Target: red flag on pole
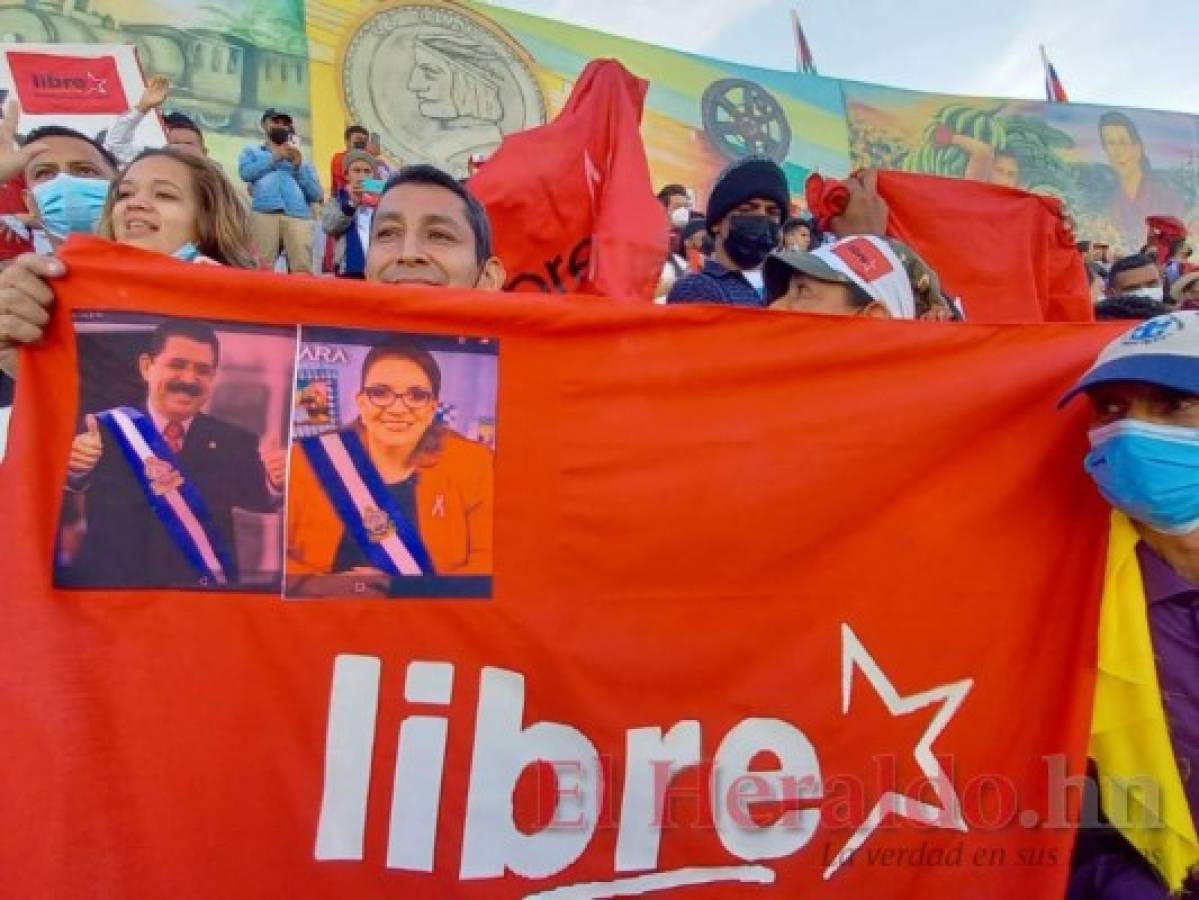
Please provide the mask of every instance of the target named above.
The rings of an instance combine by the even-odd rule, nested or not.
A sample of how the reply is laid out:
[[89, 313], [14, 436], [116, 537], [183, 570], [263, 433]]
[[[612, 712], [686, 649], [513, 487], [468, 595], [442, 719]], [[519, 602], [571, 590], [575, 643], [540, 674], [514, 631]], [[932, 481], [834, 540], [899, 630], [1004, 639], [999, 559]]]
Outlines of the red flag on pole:
[[497, 253], [508, 268], [508, 290], [604, 294], [613, 298], [650, 300], [667, 251], [667, 232], [662, 209], [654, 195], [639, 127], [648, 83], [633, 76], [616, 60], [595, 60], [583, 70], [567, 102], [552, 123], [509, 136], [470, 182], [471, 188], [487, 207], [494, 229]]
[[1043, 45], [1041, 45], [1040, 50], [1045, 76], [1046, 99], [1050, 102], [1068, 102], [1069, 99], [1063, 85], [1056, 72], [1055, 68], [1049, 59]]
[[809, 74], [817, 74], [814, 58], [802, 27], [797, 10], [791, 9], [791, 16], [796, 49], [796, 67], [798, 72]]

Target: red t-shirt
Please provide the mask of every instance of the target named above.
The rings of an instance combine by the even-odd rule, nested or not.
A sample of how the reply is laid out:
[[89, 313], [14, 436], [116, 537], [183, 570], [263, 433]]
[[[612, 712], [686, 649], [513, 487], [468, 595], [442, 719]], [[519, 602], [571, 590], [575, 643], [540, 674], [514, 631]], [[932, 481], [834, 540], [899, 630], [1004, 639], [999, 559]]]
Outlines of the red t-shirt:
[[335, 194], [346, 184], [345, 174], [343, 170], [343, 162], [346, 151], [336, 152], [331, 159], [331, 168], [330, 173], [331, 179], [331, 194]]

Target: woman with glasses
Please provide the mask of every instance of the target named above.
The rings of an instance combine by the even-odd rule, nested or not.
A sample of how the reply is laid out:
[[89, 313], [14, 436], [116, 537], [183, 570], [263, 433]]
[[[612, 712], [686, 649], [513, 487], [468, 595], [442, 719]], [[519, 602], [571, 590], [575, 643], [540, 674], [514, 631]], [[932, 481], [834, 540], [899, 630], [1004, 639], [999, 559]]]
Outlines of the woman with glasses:
[[403, 578], [492, 574], [493, 459], [489, 448], [459, 435], [437, 420], [442, 371], [430, 353], [414, 344], [394, 342], [372, 348], [363, 363], [361, 384], [355, 400], [360, 417], [350, 428], [300, 440], [293, 450], [288, 499], [287, 592], [302, 596], [371, 595], [404, 593]]

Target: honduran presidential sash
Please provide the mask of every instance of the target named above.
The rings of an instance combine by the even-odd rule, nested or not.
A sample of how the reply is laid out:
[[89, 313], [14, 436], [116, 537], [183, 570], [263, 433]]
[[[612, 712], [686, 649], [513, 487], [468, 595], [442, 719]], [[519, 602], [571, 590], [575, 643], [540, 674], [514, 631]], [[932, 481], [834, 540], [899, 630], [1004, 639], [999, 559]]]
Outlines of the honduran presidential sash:
[[197, 488], [187, 477], [174, 454], [150, 418], [140, 411], [130, 407], [117, 407], [97, 414], [97, 419], [113, 436], [152, 509], [172, 540], [205, 582], [224, 584], [237, 577], [232, 555], [213, 526], [210, 513]]
[[299, 442], [326, 494], [352, 537], [374, 566], [392, 576], [436, 575], [432, 561], [415, 525], [410, 522], [389, 492], [356, 433], [349, 431], [337, 431], [303, 439]]

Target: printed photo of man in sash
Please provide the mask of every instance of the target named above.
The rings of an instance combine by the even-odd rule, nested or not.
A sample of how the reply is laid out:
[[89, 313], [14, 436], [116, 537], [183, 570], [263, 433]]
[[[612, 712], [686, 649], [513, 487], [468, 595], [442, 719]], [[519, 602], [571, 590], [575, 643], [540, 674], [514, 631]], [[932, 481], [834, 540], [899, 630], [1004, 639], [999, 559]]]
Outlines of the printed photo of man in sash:
[[56, 583], [65, 587], [168, 588], [280, 592], [282, 564], [282, 513], [286, 474], [286, 452], [296, 337], [295, 328], [262, 328], [185, 319], [80, 312], [75, 316], [79, 346], [81, 427], [71, 447], [56, 563]]
[[488, 598], [491, 592], [497, 346], [492, 340], [359, 332], [347, 329], [304, 328], [301, 335], [288, 492], [285, 594], [291, 598], [332, 597]]

